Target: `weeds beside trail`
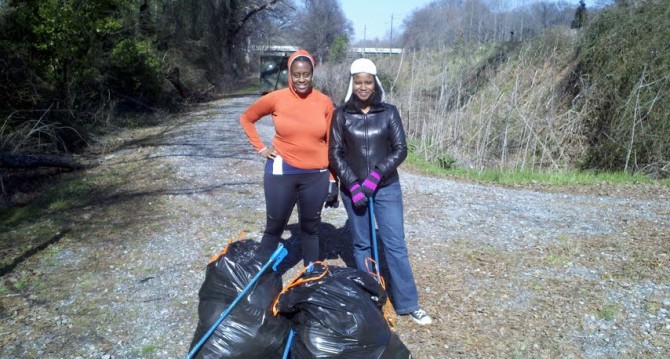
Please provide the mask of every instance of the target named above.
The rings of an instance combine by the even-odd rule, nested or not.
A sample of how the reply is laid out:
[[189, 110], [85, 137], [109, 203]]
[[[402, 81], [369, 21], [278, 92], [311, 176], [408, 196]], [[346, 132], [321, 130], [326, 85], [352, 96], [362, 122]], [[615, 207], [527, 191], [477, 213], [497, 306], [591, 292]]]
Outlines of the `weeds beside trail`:
[[[44, 209], [39, 218], [17, 217], [10, 223], [3, 216], [3, 258], [21, 252], [18, 237], [25, 246], [67, 229], [62, 238], [17, 264], [1, 281], [0, 358], [183, 358], [197, 324], [198, 293], [207, 261], [231, 239], [245, 237], [259, 240], [265, 221], [261, 159], [254, 153], [238, 124], [239, 113], [256, 97], [239, 97], [203, 105], [173, 122], [171, 126], [121, 134], [93, 160], [98, 165], [87, 171], [59, 176], [59, 187], [70, 189]], [[648, 185], [597, 185], [566, 189], [506, 188], [433, 178], [410, 172], [409, 166], [400, 168], [404, 194], [408, 245], [422, 304], [435, 320], [433, 326], [421, 327], [401, 316], [395, 330], [416, 358], [670, 358], [670, 192], [667, 187]], [[324, 210], [321, 244], [324, 259], [335, 266], [351, 263], [344, 208]], [[290, 253], [285, 283], [301, 264], [296, 226], [293, 219], [284, 235]], [[270, 126], [260, 123], [261, 136], [270, 136]]]

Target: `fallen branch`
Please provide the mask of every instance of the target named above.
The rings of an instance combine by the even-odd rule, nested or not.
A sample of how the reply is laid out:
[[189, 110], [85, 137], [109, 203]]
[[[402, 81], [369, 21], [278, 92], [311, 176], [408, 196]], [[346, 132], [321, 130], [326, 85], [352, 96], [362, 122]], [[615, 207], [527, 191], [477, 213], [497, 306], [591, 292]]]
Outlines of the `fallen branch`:
[[81, 169], [86, 167], [71, 157], [52, 155], [18, 155], [0, 154], [0, 168], [25, 169], [29, 169], [41, 167], [53, 167], [71, 169]]

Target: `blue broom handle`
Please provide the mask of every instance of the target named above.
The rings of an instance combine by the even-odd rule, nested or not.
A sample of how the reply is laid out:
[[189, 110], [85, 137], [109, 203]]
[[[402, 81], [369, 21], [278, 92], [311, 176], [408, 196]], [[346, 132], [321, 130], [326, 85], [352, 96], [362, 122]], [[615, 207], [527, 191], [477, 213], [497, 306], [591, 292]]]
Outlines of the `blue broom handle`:
[[381, 281], [380, 272], [379, 265], [380, 267], [378, 252], [376, 233], [375, 219], [374, 210], [374, 201], [372, 195], [368, 199], [369, 204], [370, 226], [372, 243], [373, 251], [373, 257], [375, 264], [375, 268], [377, 276], [377, 281], [379, 282]]
[[[294, 329], [290, 329], [289, 334], [286, 345], [283, 355], [282, 359], [287, 359], [289, 358], [290, 348], [295, 335]], [[305, 273], [311, 273], [314, 269], [312, 265], [313, 263], [310, 261], [307, 266], [305, 271], [307, 272]]]
[[[254, 285], [265, 271], [276, 261], [278, 263], [282, 261], [287, 254], [287, 250], [283, 248], [283, 244], [280, 243], [267, 262], [238, 295], [235, 299], [219, 317], [217, 320], [188, 354], [184, 359], [192, 359], [195, 355], [209, 338], [219, 325], [226, 317], [230, 313], [234, 307], [246, 294]], [[276, 264], [272, 268], [276, 270]]]
[[290, 348], [295, 334], [293, 329], [290, 329], [289, 335], [287, 341], [284, 353], [283, 354], [282, 359], [286, 359], [289, 358]]

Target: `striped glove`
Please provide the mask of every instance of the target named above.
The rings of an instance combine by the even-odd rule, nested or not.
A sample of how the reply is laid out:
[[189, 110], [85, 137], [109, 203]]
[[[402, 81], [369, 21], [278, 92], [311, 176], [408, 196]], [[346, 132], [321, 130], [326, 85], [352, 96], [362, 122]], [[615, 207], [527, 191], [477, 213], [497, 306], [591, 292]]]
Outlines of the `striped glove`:
[[355, 207], [363, 207], [368, 204], [368, 200], [366, 196], [365, 196], [359, 183], [355, 182], [349, 189], [349, 190], [351, 194], [351, 199]]
[[362, 188], [362, 190], [365, 196], [369, 197], [373, 195], [376, 190], [379, 183], [381, 179], [381, 175], [376, 171], [372, 171], [363, 183]]

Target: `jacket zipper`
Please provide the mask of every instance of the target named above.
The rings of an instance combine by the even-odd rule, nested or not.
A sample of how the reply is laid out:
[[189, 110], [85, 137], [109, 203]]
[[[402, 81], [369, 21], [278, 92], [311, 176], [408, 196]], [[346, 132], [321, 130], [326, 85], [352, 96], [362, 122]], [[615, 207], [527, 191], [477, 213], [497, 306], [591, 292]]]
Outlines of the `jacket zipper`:
[[364, 114], [365, 131], [366, 147], [366, 160], [367, 176], [371, 172], [370, 167], [369, 159], [370, 155], [369, 136], [368, 130], [369, 128], [368, 117], [368, 113]]

